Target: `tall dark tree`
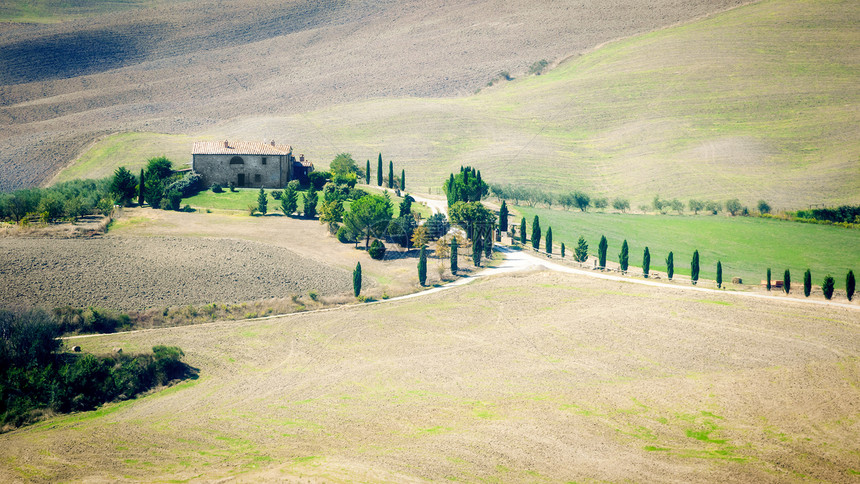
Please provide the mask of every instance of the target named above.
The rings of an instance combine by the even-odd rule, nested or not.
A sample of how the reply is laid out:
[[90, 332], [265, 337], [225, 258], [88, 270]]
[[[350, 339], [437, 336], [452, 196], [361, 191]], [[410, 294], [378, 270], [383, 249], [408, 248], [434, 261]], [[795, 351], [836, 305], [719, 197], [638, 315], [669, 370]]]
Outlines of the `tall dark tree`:
[[560, 254], [563, 259], [565, 256], [565, 244], [563, 243], [561, 243]]
[[811, 293], [812, 282], [811, 273], [809, 269], [807, 269], [804, 275], [803, 285], [804, 295], [805, 297], [809, 297]]
[[393, 165], [393, 161], [389, 160], [389, 165], [388, 187], [391, 190], [394, 186], [394, 180]]
[[607, 239], [602, 235], [598, 247], [598, 264], [601, 269], [606, 268], [606, 261], [608, 245]]
[[855, 286], [856, 282], [853, 270], [849, 270], [846, 277], [846, 294], [848, 301], [852, 301], [855, 290]]
[[455, 275], [458, 269], [458, 243], [456, 237], [453, 237], [451, 241], [450, 252], [450, 269], [452, 274]]
[[833, 277], [828, 274], [825, 278], [822, 283], [822, 290], [826, 300], [831, 300], [834, 289], [835, 282]]
[[786, 269], [784, 273], [783, 288], [785, 293], [788, 294], [790, 293], [791, 281], [790, 273], [789, 269]]
[[258, 196], [258, 207], [257, 209], [260, 213], [265, 215], [267, 212], [267, 207], [268, 199], [266, 194], [263, 188], [260, 188]]
[[552, 253], [552, 231], [550, 226], [547, 231], [546, 238], [546, 253], [551, 255]]
[[508, 217], [509, 213], [506, 205], [506, 201], [503, 200], [500, 208], [499, 215], [499, 230], [502, 232], [508, 232]]
[[484, 255], [488, 260], [492, 258], [492, 253], [494, 244], [493, 237], [493, 230], [489, 230], [486, 234], [483, 245], [484, 251]]
[[722, 284], [722, 270], [721, 261], [718, 260], [717, 264], [716, 281], [718, 288], [721, 288]]
[[526, 235], [526, 220], [524, 216], [521, 221], [520, 236], [520, 243], [525, 246], [527, 240]]
[[667, 268], [667, 277], [669, 281], [673, 278], [674, 270], [673, 252], [670, 251], [668, 255], [666, 260]]
[[476, 268], [480, 266], [481, 255], [483, 247], [482, 246], [480, 237], [474, 237], [472, 244], [472, 254], [473, 264]]
[[377, 183], [380, 188], [383, 184], [383, 165], [381, 153], [380, 152], [378, 157], [377, 176]]
[[541, 234], [541, 230], [539, 220], [539, 216], [535, 215], [532, 226], [532, 232], [531, 237], [532, 245], [535, 250], [539, 250], [540, 246]]
[[144, 204], [144, 197], [145, 185], [144, 170], [141, 168], [138, 186], [138, 205], [141, 206]]
[[578, 243], [574, 253], [574, 257], [576, 261], [581, 263], [586, 262], [588, 255], [588, 246], [583, 236], [579, 236]]
[[697, 250], [695, 250], [692, 257], [691, 264], [691, 280], [693, 285], [697, 284], [699, 276], [699, 254]]
[[772, 286], [771, 283], [771, 270], [769, 267], [767, 270], [767, 276], [766, 287], [767, 291], [770, 291]]
[[424, 286], [426, 282], [427, 268], [426, 247], [422, 246], [420, 250], [418, 265], [418, 276], [420, 285]]
[[405, 169], [402, 169], [401, 174], [400, 186], [401, 190], [405, 190]]
[[370, 183], [371, 171], [369, 158], [366, 163], [366, 171], [365, 176], [366, 184], [369, 185]]
[[644, 250], [643, 257], [643, 274], [645, 278], [649, 278], [650, 264], [650, 255], [649, 248], [646, 246]]
[[360, 294], [362, 286], [362, 271], [361, 266], [359, 261], [354, 269], [353, 276], [353, 286], [354, 296], [358, 297]]
[[619, 261], [621, 272], [624, 273], [628, 270], [629, 254], [629, 250], [628, 245], [626, 239], [625, 239], [622, 244], [621, 252], [619, 254]]
[[305, 218], [314, 218], [317, 212], [318, 194], [312, 183], [304, 197], [303, 209], [303, 213]]
[[111, 181], [110, 191], [114, 195], [117, 202], [122, 205], [126, 205], [129, 204], [136, 194], [137, 181], [131, 172], [124, 167], [120, 167], [115, 170], [114, 175]]

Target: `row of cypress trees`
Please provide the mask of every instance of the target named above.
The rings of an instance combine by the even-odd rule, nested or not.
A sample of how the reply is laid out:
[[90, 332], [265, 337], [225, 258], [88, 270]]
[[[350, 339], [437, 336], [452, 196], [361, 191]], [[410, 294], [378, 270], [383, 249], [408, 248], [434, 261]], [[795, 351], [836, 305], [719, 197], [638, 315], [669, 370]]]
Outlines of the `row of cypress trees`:
[[[821, 286], [822, 291], [826, 299], [831, 300], [834, 291], [835, 279], [829, 274], [825, 276]], [[853, 300], [853, 296], [855, 292], [856, 282], [853, 270], [849, 270], [846, 276], [846, 296], [849, 301]], [[812, 282], [811, 271], [807, 269], [804, 274], [803, 285], [803, 291], [806, 298], [811, 294]], [[791, 284], [791, 277], [789, 269], [786, 269], [783, 278], [783, 290], [786, 294], [790, 294]], [[767, 268], [767, 278], [766, 287], [769, 292], [772, 288], [771, 269]]]
[[[377, 167], [377, 185], [381, 187], [383, 184], [384, 179], [383, 174], [383, 162], [381, 154], [379, 152]], [[393, 161], [389, 160], [389, 171], [387, 188], [392, 189], [394, 188], [394, 174]], [[371, 177], [371, 167], [369, 158], [366, 163], [365, 178], [365, 183], [369, 185]], [[405, 190], [405, 169], [402, 169], [399, 187], [401, 190]]]

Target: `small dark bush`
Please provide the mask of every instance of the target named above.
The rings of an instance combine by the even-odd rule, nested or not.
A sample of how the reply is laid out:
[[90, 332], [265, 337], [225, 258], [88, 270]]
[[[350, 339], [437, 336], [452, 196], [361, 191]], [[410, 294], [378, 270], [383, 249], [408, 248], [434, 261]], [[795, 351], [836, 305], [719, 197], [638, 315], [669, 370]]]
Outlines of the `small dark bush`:
[[382, 260], [386, 251], [385, 245], [377, 239], [375, 239], [368, 248], [368, 252], [371, 258], [378, 260]]
[[201, 175], [194, 173], [188, 173], [177, 180], [171, 183], [165, 188], [164, 193], [168, 194], [174, 190], [180, 193], [182, 198], [187, 198], [195, 195], [203, 189], [202, 182], [203, 179]]
[[827, 300], [830, 300], [834, 291], [834, 287], [835, 283], [834, 278], [828, 274], [825, 278], [822, 284], [822, 290], [824, 295]]
[[336, 236], [339, 242], [344, 243], [355, 243], [355, 236], [344, 226], [340, 226], [337, 231]]
[[228, 183], [228, 187], [230, 192], [236, 192], [236, 190], [234, 182], [233, 183], [232, 181]]
[[221, 185], [217, 183], [216, 183], [212, 185], [211, 190], [214, 193], [223, 193], [223, 189]]

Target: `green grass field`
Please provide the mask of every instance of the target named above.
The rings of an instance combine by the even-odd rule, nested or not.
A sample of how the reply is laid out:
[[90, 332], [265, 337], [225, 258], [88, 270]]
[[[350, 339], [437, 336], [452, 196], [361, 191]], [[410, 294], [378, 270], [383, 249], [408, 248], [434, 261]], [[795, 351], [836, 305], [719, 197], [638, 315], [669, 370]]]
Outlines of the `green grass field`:
[[835, 277], [837, 288], [844, 288], [847, 270], [860, 271], [860, 231], [829, 226], [797, 223], [749, 217], [648, 215], [550, 210], [537, 208], [516, 207], [527, 219], [527, 232], [530, 237], [533, 217], [538, 214], [543, 231], [552, 226], [554, 245], [565, 243], [568, 253], [572, 253], [580, 235], [586, 238], [590, 254], [596, 254], [601, 234], [608, 239], [607, 260], [617, 262], [623, 239], [628, 241], [630, 266], [641, 267], [644, 247], [649, 246], [652, 270], [665, 271], [665, 259], [669, 251], [674, 251], [675, 273], [689, 275], [693, 250], [700, 252], [700, 278], [715, 280], [717, 259], [723, 264], [723, 281], [730, 281], [732, 277], [742, 277], [746, 283], [757, 284], [766, 277], [767, 267], [772, 268], [772, 278], [781, 280], [785, 269], [790, 269], [794, 288], [801, 288], [803, 272], [810, 268], [814, 285], [820, 285], [827, 273]]
[[56, 0], [38, 0], [34, 1], [10, 0], [0, 3], [0, 21], [5, 22], [51, 23], [112, 12], [151, 6], [163, 3], [163, 0], [118, 0], [104, 1], [80, 0], [76, 1]]

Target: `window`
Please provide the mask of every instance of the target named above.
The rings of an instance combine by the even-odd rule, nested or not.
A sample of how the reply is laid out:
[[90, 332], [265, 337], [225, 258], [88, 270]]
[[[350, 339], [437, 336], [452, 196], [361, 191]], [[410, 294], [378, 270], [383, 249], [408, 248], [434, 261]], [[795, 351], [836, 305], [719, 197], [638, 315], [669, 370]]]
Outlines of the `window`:
[[261, 175], [259, 174], [255, 174], [254, 177], [254, 179], [256, 183], [260, 183], [261, 181]]
[[262, 157], [262, 165], [266, 165], [267, 163], [267, 159], [266, 157]]
[[229, 164], [233, 165], [234, 164], [244, 164], [244, 160], [240, 157], [239, 156], [235, 156], [230, 159]]

